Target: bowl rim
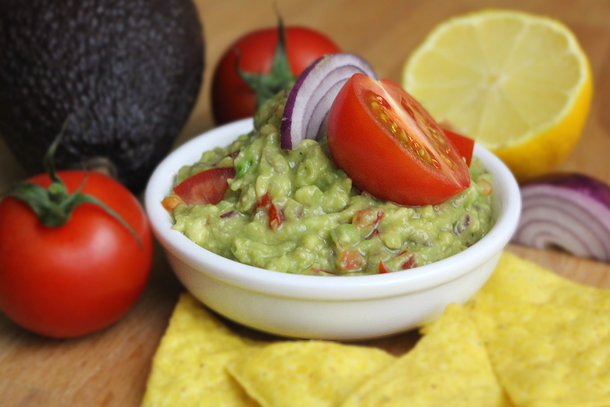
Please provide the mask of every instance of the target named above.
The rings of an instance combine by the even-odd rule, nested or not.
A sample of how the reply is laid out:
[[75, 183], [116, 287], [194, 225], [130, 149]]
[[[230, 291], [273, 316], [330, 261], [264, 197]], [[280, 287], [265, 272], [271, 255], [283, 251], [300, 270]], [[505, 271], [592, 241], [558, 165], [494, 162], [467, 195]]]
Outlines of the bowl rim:
[[171, 229], [172, 223], [170, 216], [161, 205], [161, 201], [170, 191], [175, 175], [183, 165], [196, 162], [204, 151], [217, 146], [226, 146], [241, 134], [245, 134], [253, 129], [253, 118], [248, 118], [217, 127], [192, 138], [171, 152], [153, 171], [144, 193], [144, 204], [153, 232], [165, 250], [198, 271], [223, 282], [249, 290], [279, 297], [334, 301], [361, 300], [402, 295], [425, 290], [455, 280], [488, 261], [505, 247], [516, 229], [521, 210], [521, 199], [518, 184], [511, 172], [501, 160], [488, 150], [475, 143], [474, 155], [481, 159], [494, 178], [494, 193], [502, 208], [489, 232], [477, 243], [457, 254], [431, 264], [404, 271], [377, 275], [329, 277], [291, 274], [268, 270], [240, 263], [208, 251], [187, 238], [183, 233]]

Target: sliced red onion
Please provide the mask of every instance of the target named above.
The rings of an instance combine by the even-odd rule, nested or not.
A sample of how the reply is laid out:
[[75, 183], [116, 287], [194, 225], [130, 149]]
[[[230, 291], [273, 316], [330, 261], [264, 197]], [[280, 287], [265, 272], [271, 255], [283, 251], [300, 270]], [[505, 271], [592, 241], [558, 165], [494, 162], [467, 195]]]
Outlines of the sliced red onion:
[[327, 54], [313, 62], [297, 79], [288, 97], [284, 110], [280, 132], [281, 136], [281, 145], [283, 149], [291, 150], [299, 147], [303, 139], [317, 139], [323, 130], [326, 116], [337, 94], [347, 80], [355, 73], [363, 73], [375, 79], [376, 75], [370, 65], [363, 59], [355, 54], [347, 53]]
[[610, 186], [598, 180], [582, 174], [554, 174], [531, 181], [521, 186], [523, 204], [521, 219], [512, 240], [516, 243], [537, 248], [558, 247], [577, 256], [606, 262], [610, 262]]

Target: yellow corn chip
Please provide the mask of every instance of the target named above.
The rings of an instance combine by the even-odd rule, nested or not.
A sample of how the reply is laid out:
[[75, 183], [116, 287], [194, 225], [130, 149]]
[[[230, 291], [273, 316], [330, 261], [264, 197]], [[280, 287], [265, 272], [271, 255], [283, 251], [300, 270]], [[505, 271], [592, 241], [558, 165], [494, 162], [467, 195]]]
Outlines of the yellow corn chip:
[[193, 407], [198, 406], [255, 407], [257, 403], [253, 401], [225, 370], [226, 364], [239, 356], [250, 348], [262, 345], [252, 340], [241, 338], [210, 313], [191, 295], [186, 293], [181, 295], [170, 320], [169, 326], [154, 357], [145, 395], [141, 407]]
[[395, 357], [381, 350], [369, 347], [348, 345], [324, 341], [290, 341], [275, 343], [250, 352], [240, 359], [228, 365], [228, 370], [246, 390], [251, 397], [256, 400], [264, 407], [329, 407], [338, 405], [359, 383], [377, 373], [394, 361]]
[[492, 363], [500, 381], [515, 404], [524, 407], [568, 406], [577, 407], [610, 406], [610, 317], [607, 310], [565, 306], [554, 304], [498, 303], [481, 302], [472, 307], [471, 314], [487, 347]]
[[397, 406], [420, 407], [493, 407], [510, 405], [494, 374], [485, 349], [477, 333], [476, 328], [463, 308], [456, 304], [450, 304], [440, 318], [427, 326], [427, 332], [412, 351], [402, 356], [391, 366], [368, 381], [349, 396], [341, 407], [388, 407]]
[[262, 407], [304, 406], [340, 407], [438, 407], [517, 406], [524, 407], [610, 407], [610, 291], [576, 283], [505, 251], [490, 281], [464, 306], [450, 304], [441, 317], [420, 329], [423, 336], [413, 350], [398, 359], [379, 349], [324, 341], [280, 341], [270, 344], [240, 336], [225, 325], [188, 293], [181, 296], [154, 359], [142, 407], [191, 406]]
[[610, 290], [588, 286], [571, 281], [533, 263], [522, 259], [508, 252], [504, 252], [496, 269], [486, 284], [475, 295], [469, 302], [487, 301], [504, 302], [553, 303], [559, 305], [596, 308], [610, 310]]

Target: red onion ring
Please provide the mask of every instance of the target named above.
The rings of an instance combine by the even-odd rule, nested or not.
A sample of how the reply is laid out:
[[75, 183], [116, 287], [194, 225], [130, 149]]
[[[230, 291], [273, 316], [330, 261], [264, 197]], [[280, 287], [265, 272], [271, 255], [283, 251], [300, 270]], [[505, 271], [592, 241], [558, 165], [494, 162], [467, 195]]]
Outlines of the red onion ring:
[[610, 186], [587, 175], [562, 173], [549, 175], [529, 182], [521, 186], [522, 200], [522, 212], [519, 224], [511, 242], [538, 248], [558, 247], [577, 256], [606, 262], [610, 262]]
[[280, 131], [281, 137], [280, 144], [283, 149], [291, 150], [299, 147], [303, 139], [317, 139], [323, 130], [326, 117], [334, 99], [345, 82], [355, 73], [363, 73], [376, 79], [376, 75], [370, 65], [363, 59], [355, 54], [347, 53], [337, 53], [323, 56], [312, 63], [297, 79], [288, 97], [284, 110]]

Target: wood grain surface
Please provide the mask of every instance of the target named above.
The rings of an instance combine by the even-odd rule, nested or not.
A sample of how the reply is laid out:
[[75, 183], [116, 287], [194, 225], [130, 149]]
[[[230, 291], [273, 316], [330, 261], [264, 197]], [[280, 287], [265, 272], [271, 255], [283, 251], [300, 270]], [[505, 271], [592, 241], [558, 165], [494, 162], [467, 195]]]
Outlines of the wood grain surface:
[[[436, 24], [451, 16], [490, 7], [516, 9], [552, 16], [562, 21], [575, 32], [590, 60], [594, 76], [594, 98], [591, 112], [582, 138], [573, 154], [558, 170], [582, 172], [610, 182], [610, 46], [610, 0], [575, 1], [538, 0], [516, 1], [442, 0], [394, 0], [390, 1], [338, 0], [282, 0], [259, 2], [241, 0], [237, 1], [195, 0], [203, 23], [206, 45], [206, 61], [205, 80], [197, 105], [175, 146], [214, 126], [211, 116], [209, 99], [210, 77], [221, 54], [236, 38], [253, 29], [276, 26], [277, 19], [274, 7], [280, 12], [286, 24], [307, 26], [324, 32], [346, 51], [358, 53], [369, 61], [380, 76], [399, 81], [402, 65], [412, 51]], [[120, 321], [108, 329], [82, 338], [70, 340], [52, 340], [24, 332], [0, 313], [0, 403], [3, 407], [60, 406], [116, 406], [131, 407], [140, 405], [153, 355], [164, 331], [178, 295], [183, 289], [172, 273], [158, 245], [151, 279], [143, 295], [133, 309]], [[571, 279], [594, 286], [610, 288], [610, 265], [581, 259], [553, 250], [535, 250], [511, 245], [507, 249]], [[0, 139], [0, 190], [26, 176], [18, 163]], [[396, 355], [407, 351], [417, 339], [417, 333], [409, 332], [394, 337], [370, 341], [364, 344], [385, 348]]]

